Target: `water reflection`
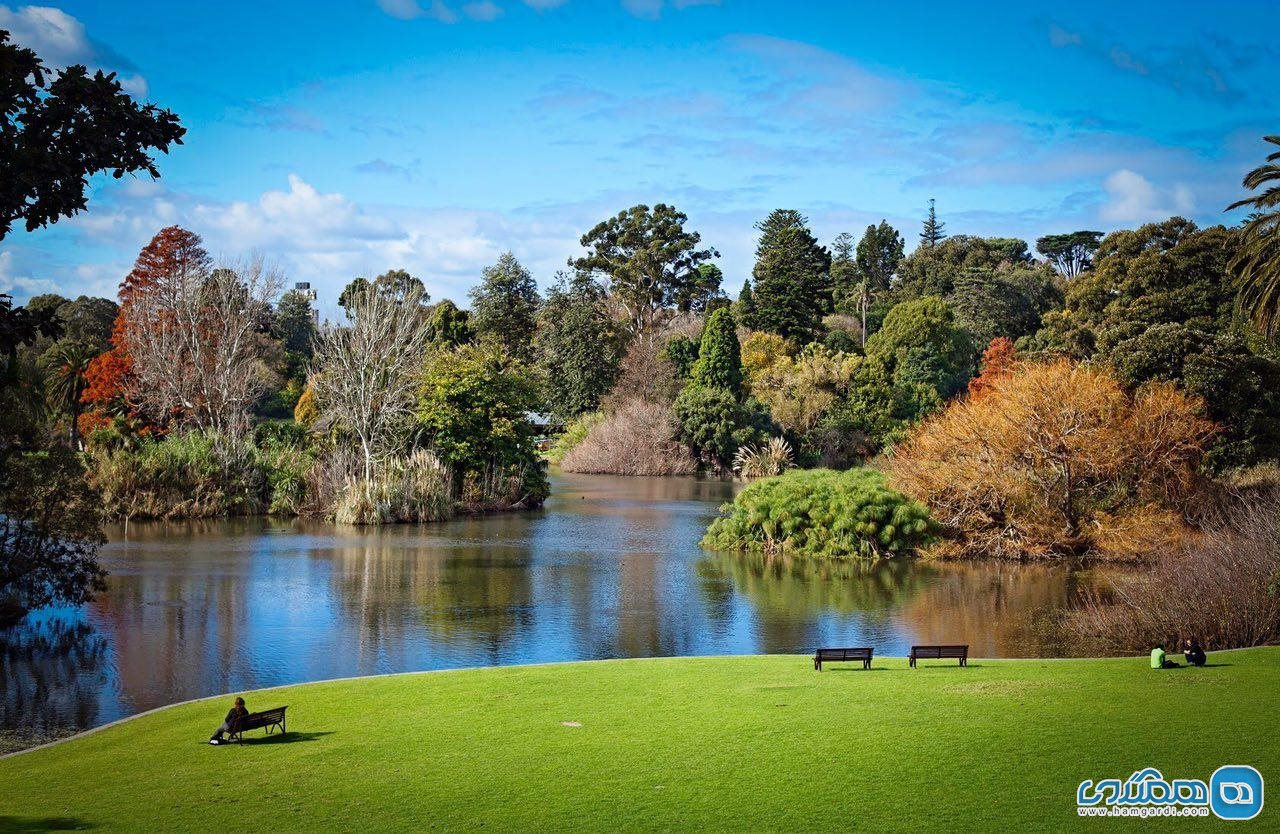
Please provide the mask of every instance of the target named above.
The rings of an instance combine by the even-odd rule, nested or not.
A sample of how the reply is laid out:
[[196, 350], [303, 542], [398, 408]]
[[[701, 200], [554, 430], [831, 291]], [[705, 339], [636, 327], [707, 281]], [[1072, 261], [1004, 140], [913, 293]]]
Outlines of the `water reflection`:
[[178, 700], [235, 690], [340, 676], [460, 666], [635, 656], [811, 651], [818, 644], [871, 644], [882, 654], [904, 654], [912, 642], [965, 641], [984, 655], [1052, 654], [1055, 648], [1037, 639], [1036, 617], [1071, 603], [1076, 579], [1064, 571], [999, 566], [932, 566], [908, 562], [822, 563], [702, 552], [696, 544], [718, 505], [732, 495], [732, 485], [698, 480], [559, 476], [547, 507], [538, 513], [463, 519], [445, 524], [369, 530], [263, 519], [133, 526], [113, 531], [103, 557], [112, 574], [108, 591], [84, 609], [60, 612], [65, 632], [50, 632], [50, 621], [30, 622], [0, 640], [4, 645], [4, 728], [39, 722], [84, 727]]

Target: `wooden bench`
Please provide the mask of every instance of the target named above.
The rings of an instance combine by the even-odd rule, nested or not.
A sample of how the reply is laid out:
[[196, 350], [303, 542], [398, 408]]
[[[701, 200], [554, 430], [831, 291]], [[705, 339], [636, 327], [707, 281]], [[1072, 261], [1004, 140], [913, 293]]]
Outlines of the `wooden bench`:
[[917, 659], [959, 659], [959, 666], [967, 666], [968, 645], [913, 645], [909, 657], [909, 665], [915, 668]]
[[870, 669], [874, 647], [851, 647], [849, 648], [819, 648], [814, 657], [814, 669], [821, 671], [823, 662], [844, 661], [862, 661], [865, 669]]
[[243, 744], [242, 734], [246, 731], [256, 729], [265, 729], [267, 735], [271, 735], [274, 731], [279, 730], [282, 735], [286, 733], [286, 715], [287, 705], [269, 710], [249, 714], [235, 723], [229, 733], [229, 738]]

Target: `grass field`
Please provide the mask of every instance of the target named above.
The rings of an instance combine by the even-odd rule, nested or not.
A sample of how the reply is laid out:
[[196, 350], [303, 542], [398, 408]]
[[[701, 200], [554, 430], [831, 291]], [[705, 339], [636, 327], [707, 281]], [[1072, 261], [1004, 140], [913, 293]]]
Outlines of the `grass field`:
[[170, 708], [64, 743], [0, 761], [0, 829], [24, 831], [55, 827], [107, 830], [361, 830], [483, 829], [504, 831], [677, 829], [870, 830], [935, 828], [984, 830], [1244, 827], [1277, 831], [1280, 809], [1267, 807], [1251, 824], [1203, 820], [1098, 820], [1077, 818], [1074, 792], [1081, 779], [1124, 778], [1142, 767], [1157, 766], [1167, 778], [1203, 778], [1222, 764], [1253, 764], [1267, 777], [1280, 772], [1280, 747], [1274, 741], [1280, 686], [1280, 647], [1210, 655], [1210, 668], [1151, 671], [1145, 659], [1050, 661], [929, 662], [912, 671], [902, 659], [877, 660], [871, 672], [842, 663], [814, 673], [809, 658], [790, 656], [632, 660], [418, 674], [296, 686], [250, 694], [250, 710], [288, 703], [290, 732], [285, 739], [219, 747], [202, 743], [228, 708], [227, 697]]

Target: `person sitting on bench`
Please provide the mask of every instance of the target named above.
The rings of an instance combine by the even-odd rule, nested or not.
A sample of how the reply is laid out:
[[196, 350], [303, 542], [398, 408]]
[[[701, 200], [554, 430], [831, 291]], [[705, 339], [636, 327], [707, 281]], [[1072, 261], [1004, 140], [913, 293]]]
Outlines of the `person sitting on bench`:
[[1157, 646], [1151, 651], [1150, 664], [1152, 669], [1173, 668], [1177, 668], [1180, 664], [1168, 659], [1165, 650], [1162, 646]]
[[1197, 639], [1193, 638], [1187, 638], [1184, 642], [1184, 658], [1189, 665], [1199, 667], [1204, 666], [1207, 660], [1206, 654]]
[[213, 745], [221, 744], [224, 734], [231, 732], [236, 729], [236, 724], [249, 714], [242, 697], [236, 697], [233, 708], [229, 711], [224, 721], [217, 729], [208, 742]]

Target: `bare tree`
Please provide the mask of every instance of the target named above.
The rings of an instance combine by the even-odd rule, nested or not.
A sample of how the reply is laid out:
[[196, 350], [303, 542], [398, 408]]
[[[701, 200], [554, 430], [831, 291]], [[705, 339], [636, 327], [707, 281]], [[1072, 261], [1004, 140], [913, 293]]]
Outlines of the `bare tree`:
[[423, 290], [414, 287], [401, 294], [362, 292], [354, 295], [347, 308], [349, 326], [325, 325], [315, 339], [310, 381], [321, 415], [345, 427], [358, 437], [363, 455], [365, 479], [372, 479], [375, 462], [405, 436], [415, 400], [414, 391], [428, 342], [428, 317], [422, 314]]
[[267, 377], [262, 366], [262, 343], [258, 337], [273, 300], [283, 286], [283, 276], [258, 256], [209, 270], [199, 266], [179, 266], [175, 274], [166, 275], [149, 291], [140, 295], [130, 304], [128, 339], [136, 377], [136, 400], [157, 419], [175, 417], [179, 422], [230, 437], [238, 437], [247, 426], [249, 405], [263, 392]]

